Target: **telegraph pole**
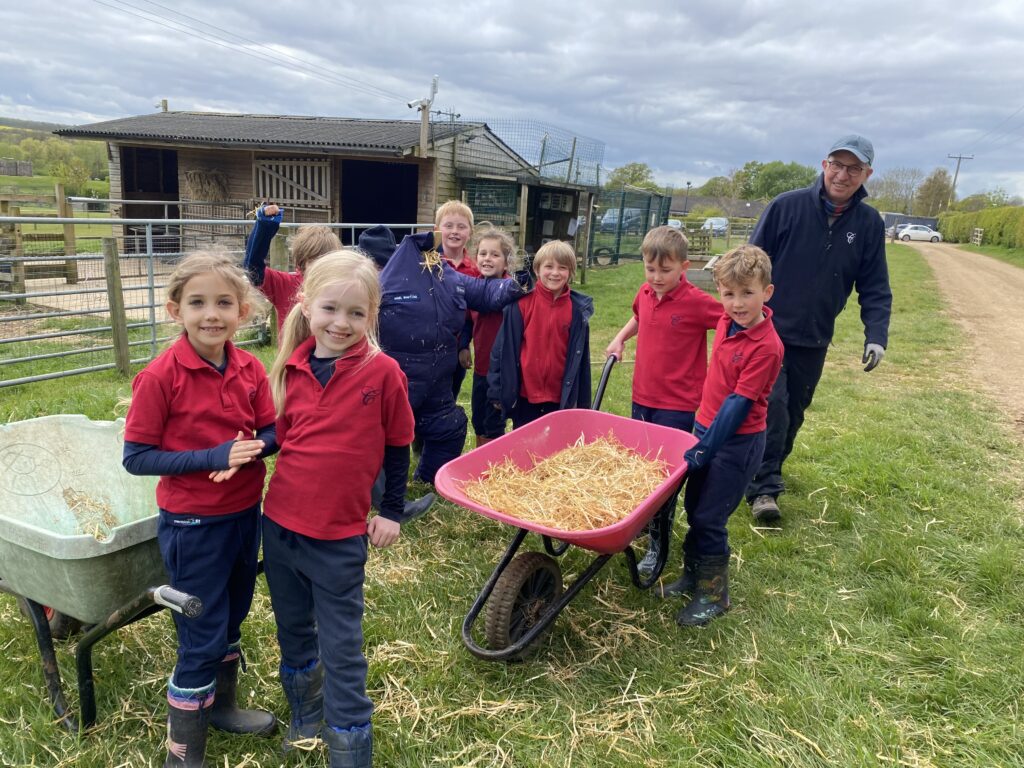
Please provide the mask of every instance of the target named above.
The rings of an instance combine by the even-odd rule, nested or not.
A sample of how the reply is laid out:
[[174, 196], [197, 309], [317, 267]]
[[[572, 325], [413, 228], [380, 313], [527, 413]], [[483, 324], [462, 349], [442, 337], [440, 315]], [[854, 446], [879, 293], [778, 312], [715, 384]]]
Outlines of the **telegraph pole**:
[[947, 210], [950, 209], [955, 199], [955, 191], [960, 165], [962, 160], [972, 160], [974, 159], [973, 155], [955, 155], [949, 154], [948, 158], [957, 160], [957, 163], [951, 188], [949, 199], [947, 203]]

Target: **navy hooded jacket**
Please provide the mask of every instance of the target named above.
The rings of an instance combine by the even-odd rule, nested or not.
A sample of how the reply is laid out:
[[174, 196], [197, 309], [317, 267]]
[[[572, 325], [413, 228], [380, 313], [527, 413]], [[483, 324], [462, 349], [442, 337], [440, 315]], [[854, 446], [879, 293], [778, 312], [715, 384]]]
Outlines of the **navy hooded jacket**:
[[[520, 397], [521, 371], [520, 357], [524, 327], [524, 322], [518, 304], [513, 304], [504, 310], [503, 320], [493, 346], [487, 378], [487, 396], [489, 402], [499, 402], [506, 415], [510, 414]], [[589, 320], [593, 313], [593, 299], [589, 296], [570, 290], [570, 300], [572, 305], [566, 363], [562, 381], [559, 409], [591, 408], [591, 380], [589, 342]]]
[[811, 186], [778, 195], [766, 208], [751, 237], [751, 242], [765, 250], [771, 259], [774, 294], [769, 301], [776, 330], [785, 345], [818, 348], [828, 347], [834, 333], [835, 319], [843, 309], [853, 288], [857, 290], [866, 342], [887, 346], [892, 299], [885, 256], [884, 224], [877, 211], [862, 201], [867, 194], [863, 187], [858, 190], [849, 207], [830, 225], [821, 200], [824, 178], [823, 173]]
[[382, 297], [380, 312], [380, 341], [382, 350], [397, 361], [408, 379], [410, 402], [415, 413], [428, 399], [442, 401], [445, 390], [451, 400], [452, 377], [458, 362], [458, 340], [465, 321], [467, 308], [483, 312], [498, 312], [521, 296], [523, 291], [513, 279], [489, 279], [469, 277], [456, 271], [440, 257], [437, 266], [427, 268], [423, 254], [434, 250], [433, 231], [405, 237], [380, 274]]

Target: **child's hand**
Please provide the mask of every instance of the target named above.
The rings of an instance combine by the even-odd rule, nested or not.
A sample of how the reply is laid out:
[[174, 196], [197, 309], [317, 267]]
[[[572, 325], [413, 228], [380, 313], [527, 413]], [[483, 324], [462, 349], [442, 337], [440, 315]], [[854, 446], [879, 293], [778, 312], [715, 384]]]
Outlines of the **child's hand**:
[[263, 206], [263, 212], [265, 216], [272, 217], [277, 215], [282, 209], [276, 204], [272, 203], [269, 203]]
[[387, 548], [397, 541], [400, 535], [401, 527], [399, 523], [377, 515], [370, 519], [367, 527], [367, 531], [370, 543], [377, 548]]
[[459, 350], [458, 358], [461, 366], [465, 369], [469, 369], [473, 366], [472, 356], [469, 348]]
[[220, 483], [228, 480], [236, 474], [240, 470], [240, 465], [226, 470], [213, 471], [209, 475], [209, 479], [216, 483]]
[[259, 456], [265, 446], [263, 440], [247, 439], [242, 439], [245, 437], [244, 432], [240, 430], [230, 450], [229, 457], [229, 467], [236, 467], [252, 461]]
[[605, 357], [614, 356], [620, 361], [623, 359], [624, 346], [624, 342], [616, 340], [613, 340], [608, 346], [605, 351]]

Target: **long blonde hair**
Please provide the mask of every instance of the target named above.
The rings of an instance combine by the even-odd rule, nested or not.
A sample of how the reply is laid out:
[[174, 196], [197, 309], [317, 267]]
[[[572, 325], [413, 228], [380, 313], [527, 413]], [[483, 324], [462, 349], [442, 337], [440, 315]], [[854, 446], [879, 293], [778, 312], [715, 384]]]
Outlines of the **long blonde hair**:
[[325, 288], [333, 284], [359, 282], [366, 289], [369, 300], [366, 337], [369, 347], [368, 359], [380, 352], [378, 337], [379, 310], [381, 295], [377, 271], [372, 260], [357, 250], [347, 248], [324, 255], [308, 265], [299, 294], [299, 300], [289, 313], [284, 323], [279, 340], [279, 350], [269, 373], [272, 393], [278, 416], [284, 411], [286, 392], [286, 365], [293, 353], [312, 334], [309, 322], [302, 309], [308, 309]]

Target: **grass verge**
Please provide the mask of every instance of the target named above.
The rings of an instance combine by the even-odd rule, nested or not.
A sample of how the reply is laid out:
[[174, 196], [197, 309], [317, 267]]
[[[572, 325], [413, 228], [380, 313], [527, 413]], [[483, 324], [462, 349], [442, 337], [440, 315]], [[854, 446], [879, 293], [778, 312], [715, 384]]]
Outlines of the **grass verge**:
[[[367, 568], [365, 627], [379, 766], [1001, 766], [1022, 764], [1021, 701], [1024, 696], [1024, 611], [1020, 447], [997, 410], [971, 387], [958, 353], [963, 339], [947, 319], [931, 273], [910, 247], [888, 248], [895, 298], [890, 349], [882, 366], [868, 375], [860, 370], [862, 335], [855, 305], [841, 317], [822, 383], [786, 471], [789, 486], [780, 529], [754, 528], [745, 507], [730, 522], [733, 611], [705, 630], [681, 631], [672, 621], [679, 605], [634, 590], [618, 557], [564, 611], [547, 642], [531, 660], [517, 665], [489, 664], [470, 657], [458, 639], [462, 618], [513, 534], [511, 530], [443, 502], [409, 528], [393, 549], [372, 552]], [[100, 724], [82, 738], [61, 732], [47, 706], [32, 633], [9, 597], [0, 595], [0, 762], [15, 765], [159, 765], [162, 759], [164, 685], [174, 658], [173, 630], [166, 614], [150, 618], [103, 641], [95, 653]], [[128, 383], [102, 375], [0, 391], [0, 418], [7, 420], [68, 410], [104, 419]], [[288, 716], [276, 678], [277, 653], [269, 601], [262, 580], [245, 632], [249, 669], [240, 688], [252, 702]], [[591, 338], [594, 361], [627, 316], [643, 267], [633, 264], [587, 276], [597, 307]], [[216, 765], [275, 766], [281, 764], [276, 741], [212, 734], [208, 756]], [[627, 414], [631, 368], [628, 362], [614, 370], [605, 409]], [[560, 561], [568, 582], [587, 565], [589, 554], [574, 548]], [[293, 758], [292, 765], [326, 765], [322, 751]], [[58, 652], [66, 681], [74, 678], [70, 646]], [[668, 566], [670, 579], [678, 567], [677, 550]]]

